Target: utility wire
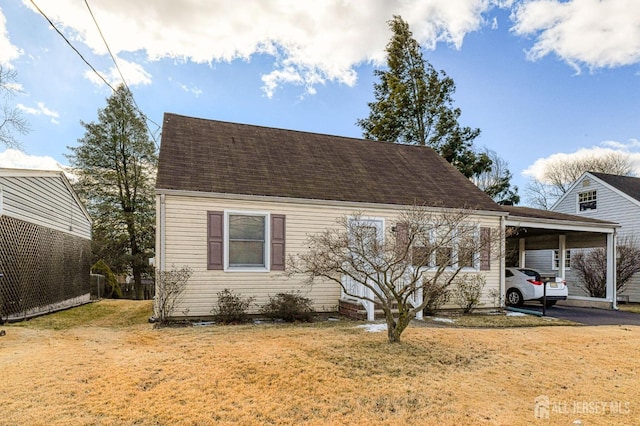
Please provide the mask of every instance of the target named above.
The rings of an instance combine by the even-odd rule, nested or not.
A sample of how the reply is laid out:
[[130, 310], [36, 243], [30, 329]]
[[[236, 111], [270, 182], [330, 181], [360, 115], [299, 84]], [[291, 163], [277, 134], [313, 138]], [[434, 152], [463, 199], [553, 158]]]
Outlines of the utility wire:
[[[137, 110], [145, 120], [145, 124], [150, 135], [153, 140], [155, 145], [159, 150], [159, 145], [147, 122], [150, 121], [160, 129], [161, 126], [144, 114], [137, 104], [133, 95], [127, 84], [117, 63], [104, 37], [92, 12], [86, 0], [84, 1], [88, 9], [112, 59], [126, 88], [132, 95], [132, 99]], [[37, 10], [47, 21], [50, 25], [64, 40], [72, 49], [93, 72], [115, 93], [117, 91], [94, 66], [89, 62], [57, 27], [51, 20], [39, 7], [34, 0], [29, 0]]]
[[53, 28], [65, 41], [78, 55], [85, 63], [111, 90], [115, 92], [115, 90], [111, 84], [87, 61], [84, 57], [71, 43], [66, 37], [55, 25], [43, 11], [37, 5], [34, 0], [31, 0], [31, 2], [38, 11], [49, 23]]
[[[117, 61], [110, 48], [106, 40], [87, 0], [84, 1], [84, 2], [102, 39], [109, 54], [118, 72], [125, 87], [132, 95], [132, 99], [135, 106], [138, 111], [144, 119], [149, 121], [155, 125], [159, 128], [161, 127], [158, 124], [144, 114], [133, 97], [133, 93], [130, 89], [119, 66]], [[148, 130], [157, 148], [160, 149], [156, 139], [146, 120], [145, 123]]]

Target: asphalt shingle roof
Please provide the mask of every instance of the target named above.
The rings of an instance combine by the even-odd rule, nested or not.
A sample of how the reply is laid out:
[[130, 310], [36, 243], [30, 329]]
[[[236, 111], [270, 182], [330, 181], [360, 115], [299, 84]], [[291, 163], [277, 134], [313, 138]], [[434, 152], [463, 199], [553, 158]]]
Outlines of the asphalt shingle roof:
[[509, 219], [518, 218], [532, 218], [564, 221], [571, 222], [584, 222], [598, 224], [616, 224], [613, 222], [581, 216], [555, 212], [550, 210], [543, 210], [521, 206], [502, 206], [504, 210], [509, 213]]
[[409, 205], [417, 204], [431, 206], [501, 211], [501, 207], [430, 148], [287, 130], [195, 118], [166, 113], [164, 118], [156, 189], [163, 189], [217, 193], [287, 197], [306, 199]]
[[634, 177], [615, 175], [608, 174], [595, 172], [589, 172], [594, 176], [610, 185], [614, 187], [638, 201], [640, 201], [640, 178]]

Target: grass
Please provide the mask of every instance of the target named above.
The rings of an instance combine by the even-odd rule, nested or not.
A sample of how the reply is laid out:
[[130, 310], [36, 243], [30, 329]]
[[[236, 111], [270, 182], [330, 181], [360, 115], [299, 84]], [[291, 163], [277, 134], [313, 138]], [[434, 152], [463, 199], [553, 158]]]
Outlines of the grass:
[[640, 314], [640, 303], [626, 303], [622, 304], [620, 303], [616, 306], [618, 306], [619, 310], [624, 311]]
[[[452, 313], [443, 317], [455, 321], [450, 326], [460, 327], [483, 328], [501, 328], [524, 327], [551, 326], [575, 326], [579, 324], [573, 322], [549, 317], [540, 317], [531, 315], [515, 316], [508, 316], [503, 312], [498, 313], [482, 312], [478, 312], [471, 315], [467, 315]], [[427, 323], [432, 318], [426, 317]]]
[[45, 330], [67, 330], [76, 327], [84, 326], [91, 327], [101, 327], [120, 328], [145, 323], [151, 315], [152, 306], [151, 301], [135, 302], [126, 301], [104, 300], [106, 301], [90, 303], [82, 306], [48, 315], [42, 316], [26, 321], [16, 323], [15, 326]]
[[[355, 327], [362, 323], [342, 321], [307, 324], [274, 324], [153, 329], [146, 321], [152, 306], [147, 302], [117, 301], [100, 302], [19, 324], [5, 325], [6, 336], [0, 337], [0, 407], [0, 425], [28, 424], [39, 425], [99, 425], [319, 424], [461, 424], [571, 424], [578, 419], [584, 424], [640, 424], [640, 405], [637, 388], [640, 372], [634, 354], [640, 346], [640, 327], [603, 326], [487, 328], [493, 315], [460, 316], [458, 323], [485, 316], [481, 325], [444, 327], [412, 326], [403, 334], [403, 344], [387, 345], [385, 333], [370, 333]], [[550, 401], [550, 420], [540, 421], [534, 417], [535, 398], [544, 394]], [[606, 402], [608, 408], [598, 411], [579, 410], [583, 403]], [[505, 321], [519, 321], [524, 317], [503, 317]]]

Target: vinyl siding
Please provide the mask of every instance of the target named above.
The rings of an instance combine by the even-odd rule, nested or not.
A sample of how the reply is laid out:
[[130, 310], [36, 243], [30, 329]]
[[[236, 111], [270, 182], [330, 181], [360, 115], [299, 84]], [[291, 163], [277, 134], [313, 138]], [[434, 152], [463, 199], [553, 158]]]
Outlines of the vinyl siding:
[[[558, 205], [554, 207], [554, 211], [615, 222], [622, 226], [617, 233], [618, 239], [625, 237], [635, 237], [640, 244], [640, 206], [627, 198], [596, 180], [587, 176], [588, 185], [584, 185], [585, 178], [581, 180], [575, 187]], [[597, 190], [597, 209], [582, 212], [578, 210], [577, 193], [591, 190]], [[631, 301], [640, 303], [640, 274], [636, 274], [627, 285], [627, 289], [620, 294], [628, 295]], [[584, 291], [578, 295], [587, 295]]]
[[[557, 212], [571, 214], [596, 219], [604, 220], [619, 223], [621, 227], [618, 232], [618, 236], [635, 235], [640, 236], [640, 206], [632, 201], [598, 182], [593, 179], [589, 179], [590, 181], [588, 187], [579, 182], [576, 186], [553, 210]], [[592, 190], [597, 190], [597, 209], [580, 212], [578, 209], [577, 195], [578, 193]]]
[[640, 273], [634, 275], [626, 285], [624, 290], [618, 294], [628, 296], [630, 302], [640, 302]]
[[[165, 202], [164, 248], [160, 243], [159, 233], [157, 247], [164, 257], [164, 265], [166, 269], [188, 265], [194, 270], [181, 302], [174, 312], [174, 316], [208, 317], [217, 300], [217, 293], [227, 288], [248, 297], [255, 297], [253, 310], [267, 302], [269, 296], [281, 292], [297, 291], [313, 300], [315, 309], [319, 311], [336, 311], [340, 295], [340, 285], [327, 280], [317, 280], [310, 286], [303, 276], [286, 277], [281, 271], [263, 272], [231, 272], [207, 270], [207, 211], [219, 211], [230, 210], [266, 212], [286, 215], [286, 257], [306, 251], [308, 236], [336, 226], [338, 218], [358, 211], [365, 217], [384, 218], [386, 229], [395, 225], [399, 210], [389, 208], [375, 208], [359, 209], [348, 206], [344, 207], [274, 201], [250, 201], [166, 194]], [[499, 261], [492, 258], [490, 271], [482, 272], [487, 278], [485, 294], [494, 288], [499, 289]], [[499, 218], [493, 216], [472, 218], [483, 226], [499, 227]], [[492, 299], [485, 295], [483, 302], [488, 305], [492, 304]], [[158, 234], [163, 227], [157, 226]]]
[[50, 176], [0, 176], [0, 187], [2, 191], [2, 214], [11, 217], [90, 240], [91, 236], [91, 223], [67, 186], [60, 175], [52, 175]]

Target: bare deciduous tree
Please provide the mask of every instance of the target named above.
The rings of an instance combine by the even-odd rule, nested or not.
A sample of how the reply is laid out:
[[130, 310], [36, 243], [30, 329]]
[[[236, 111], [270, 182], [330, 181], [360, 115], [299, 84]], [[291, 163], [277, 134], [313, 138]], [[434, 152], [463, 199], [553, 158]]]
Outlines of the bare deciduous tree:
[[[591, 297], [597, 297], [602, 298], [606, 297], [606, 283], [607, 261], [606, 252], [604, 248], [589, 249], [572, 254], [571, 266], [576, 272], [581, 282], [581, 286], [588, 292]], [[633, 275], [640, 272], [640, 247], [635, 238], [631, 237], [619, 239], [616, 249], [617, 250], [616, 265], [616, 291], [622, 292]]]
[[339, 283], [348, 296], [377, 304], [383, 310], [388, 329], [388, 342], [393, 343], [400, 342], [401, 334], [416, 315], [434, 302], [433, 297], [441, 298], [463, 268], [484, 269], [499, 247], [499, 230], [479, 226], [468, 210], [456, 209], [431, 209], [423, 207], [412, 207], [402, 212], [396, 224], [379, 231], [373, 221], [360, 214], [339, 218], [338, 226], [309, 237], [307, 252], [289, 259], [289, 274], [305, 273], [311, 282], [318, 277]]
[[10, 148], [20, 148], [22, 144], [14, 137], [14, 132], [24, 135], [30, 131], [29, 124], [18, 109], [10, 107], [6, 99], [14, 95], [20, 91], [20, 87], [15, 83], [17, 74], [15, 70], [9, 69], [0, 65], [0, 92], [6, 100], [0, 107], [0, 143]]
[[568, 159], [560, 157], [547, 162], [539, 179], [535, 179], [528, 184], [525, 190], [529, 204], [537, 208], [548, 209], [569, 189], [584, 172], [595, 172], [626, 176], [633, 175], [633, 164], [629, 156], [622, 152], [609, 152], [604, 154], [594, 154], [587, 156]]

